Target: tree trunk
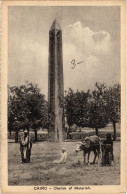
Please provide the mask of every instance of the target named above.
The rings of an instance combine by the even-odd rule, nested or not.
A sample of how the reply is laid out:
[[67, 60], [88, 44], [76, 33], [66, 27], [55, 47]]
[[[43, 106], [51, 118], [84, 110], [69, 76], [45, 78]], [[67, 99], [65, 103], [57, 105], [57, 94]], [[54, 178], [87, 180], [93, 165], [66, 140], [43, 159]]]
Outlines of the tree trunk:
[[35, 143], [38, 139], [37, 138], [37, 129], [34, 129], [35, 135]]
[[95, 128], [96, 132], [97, 137], [98, 135], [98, 128]]
[[70, 124], [69, 127], [67, 130], [67, 139], [70, 139]]
[[19, 142], [18, 141], [18, 130], [16, 130], [15, 135], [15, 143]]
[[116, 139], [116, 124], [114, 120], [113, 122], [113, 127], [114, 131], [113, 138], [114, 142]]

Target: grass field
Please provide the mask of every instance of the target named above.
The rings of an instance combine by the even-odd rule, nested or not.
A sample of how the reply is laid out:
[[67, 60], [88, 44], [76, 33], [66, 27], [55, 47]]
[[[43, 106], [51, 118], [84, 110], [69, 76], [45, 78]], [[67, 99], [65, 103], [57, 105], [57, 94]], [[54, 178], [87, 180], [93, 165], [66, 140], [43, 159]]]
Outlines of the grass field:
[[[74, 142], [65, 142], [61, 145], [57, 143], [47, 142], [41, 142], [39, 143], [33, 144], [31, 159], [31, 164], [22, 164], [20, 154], [19, 148], [19, 144], [11, 143], [8, 144], [8, 149], [9, 153], [8, 157], [8, 181], [9, 185], [115, 185], [120, 184], [120, 142], [114, 142], [114, 152], [116, 165], [109, 167], [98, 167], [98, 164], [87, 166], [83, 165], [83, 155], [80, 151], [76, 157], [75, 151], [76, 143]], [[67, 150], [68, 154], [67, 163], [65, 164], [53, 164], [53, 161], [60, 158], [60, 148], [64, 146]], [[80, 160], [81, 164], [77, 164], [78, 160]], [[92, 160], [93, 155], [91, 154], [90, 160]]]

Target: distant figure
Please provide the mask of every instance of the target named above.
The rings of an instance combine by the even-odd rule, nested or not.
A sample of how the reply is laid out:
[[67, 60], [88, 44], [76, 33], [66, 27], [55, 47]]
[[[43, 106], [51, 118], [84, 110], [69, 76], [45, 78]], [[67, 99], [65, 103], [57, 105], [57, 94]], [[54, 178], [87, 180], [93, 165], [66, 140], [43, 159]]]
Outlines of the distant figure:
[[113, 140], [110, 133], [107, 133], [106, 136], [106, 140], [103, 141], [102, 148], [102, 165], [111, 165], [112, 160], [114, 162], [113, 147]]
[[56, 160], [52, 163], [62, 164], [65, 164], [66, 162], [67, 157], [67, 153], [65, 148], [62, 148], [62, 152], [60, 160]]
[[70, 128], [66, 128], [67, 135], [67, 139], [72, 139], [70, 132], [71, 133], [72, 132]]
[[22, 163], [30, 163], [30, 157], [31, 153], [32, 143], [30, 140], [28, 133], [27, 129], [26, 131], [25, 129], [23, 137], [21, 137], [20, 145], [20, 149], [21, 153]]

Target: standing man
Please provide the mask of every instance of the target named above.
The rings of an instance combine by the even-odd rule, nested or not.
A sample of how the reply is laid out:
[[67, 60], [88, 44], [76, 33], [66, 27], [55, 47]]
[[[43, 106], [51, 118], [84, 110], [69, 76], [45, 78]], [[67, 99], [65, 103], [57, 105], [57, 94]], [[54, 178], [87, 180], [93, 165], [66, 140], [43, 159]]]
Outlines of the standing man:
[[25, 129], [23, 137], [21, 137], [20, 145], [20, 149], [21, 153], [22, 163], [30, 163], [30, 157], [31, 153], [32, 143], [30, 140], [28, 133], [27, 129], [26, 131]]
[[115, 163], [114, 161], [113, 146], [113, 140], [111, 134], [112, 133], [107, 133], [106, 136], [106, 140], [103, 141], [102, 148], [102, 166], [105, 165], [111, 165], [112, 161]]

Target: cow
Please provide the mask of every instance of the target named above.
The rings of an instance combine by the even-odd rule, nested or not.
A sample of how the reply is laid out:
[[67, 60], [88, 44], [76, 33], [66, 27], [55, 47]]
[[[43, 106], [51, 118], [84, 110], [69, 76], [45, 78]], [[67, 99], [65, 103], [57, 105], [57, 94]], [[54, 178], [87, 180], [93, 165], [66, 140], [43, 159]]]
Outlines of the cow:
[[[98, 165], [99, 163], [99, 158], [101, 149], [100, 148], [100, 143], [101, 141], [99, 137], [97, 136], [89, 136], [91, 137], [87, 137], [83, 140], [84, 141], [77, 144], [76, 153], [80, 151], [83, 151], [84, 162], [85, 164], [90, 164], [89, 161], [89, 157], [92, 150], [94, 153], [94, 159], [92, 163], [93, 164], [95, 164], [96, 157], [98, 156]], [[86, 163], [86, 154], [88, 154], [88, 162]]]

